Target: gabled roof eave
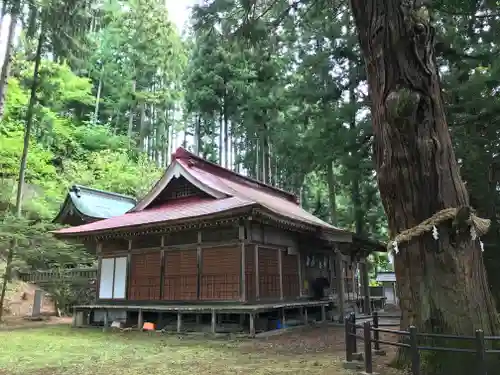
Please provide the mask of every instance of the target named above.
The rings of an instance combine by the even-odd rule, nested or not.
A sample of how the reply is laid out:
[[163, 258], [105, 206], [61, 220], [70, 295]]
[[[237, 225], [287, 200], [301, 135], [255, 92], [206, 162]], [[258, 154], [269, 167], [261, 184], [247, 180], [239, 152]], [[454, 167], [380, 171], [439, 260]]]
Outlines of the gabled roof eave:
[[237, 208], [232, 208], [215, 213], [210, 213], [197, 216], [157, 222], [134, 225], [86, 231], [87, 232], [60, 232], [59, 230], [51, 231], [51, 234], [58, 238], [79, 238], [100, 236], [112, 234], [116, 236], [122, 236], [131, 232], [139, 232], [147, 230], [156, 229], [162, 231], [162, 228], [167, 228], [171, 226], [175, 226], [180, 223], [185, 224], [200, 222], [211, 219], [215, 220], [222, 218], [236, 216], [243, 214], [247, 214], [250, 215], [256, 204], [250, 202], [247, 204]]
[[173, 160], [162, 177], [146, 196], [139, 201], [132, 209], [128, 211], [129, 213], [134, 212], [141, 211], [147, 207], [168, 185], [172, 179], [181, 177], [182, 176], [192, 184], [209, 195], [217, 199], [229, 197], [227, 193], [216, 189], [201, 182], [193, 176], [189, 172], [184, 166], [176, 160]]

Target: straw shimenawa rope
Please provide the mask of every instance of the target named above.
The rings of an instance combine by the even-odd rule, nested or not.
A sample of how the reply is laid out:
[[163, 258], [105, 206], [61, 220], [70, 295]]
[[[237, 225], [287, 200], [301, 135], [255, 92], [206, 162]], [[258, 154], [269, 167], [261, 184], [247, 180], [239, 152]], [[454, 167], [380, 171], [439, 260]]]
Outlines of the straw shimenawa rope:
[[[416, 226], [400, 233], [393, 238], [387, 245], [389, 252], [395, 246], [404, 242], [408, 242], [412, 239], [426, 232], [432, 231], [436, 227], [443, 222], [447, 220], [455, 219], [461, 208], [447, 208], [438, 212], [431, 217], [425, 220]], [[485, 234], [489, 229], [491, 221], [488, 219], [484, 219], [476, 216], [472, 210], [470, 210], [470, 215], [466, 222], [471, 228], [471, 232], [475, 229], [475, 234], [479, 237]]]

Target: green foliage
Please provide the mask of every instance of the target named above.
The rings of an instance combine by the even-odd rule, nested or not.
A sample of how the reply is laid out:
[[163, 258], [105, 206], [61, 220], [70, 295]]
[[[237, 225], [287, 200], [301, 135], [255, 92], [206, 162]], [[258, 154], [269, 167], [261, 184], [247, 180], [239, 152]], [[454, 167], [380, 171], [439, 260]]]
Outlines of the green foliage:
[[56, 239], [50, 232], [57, 229], [57, 226], [40, 219], [19, 218], [12, 215], [7, 212], [3, 216], [0, 222], [0, 256], [5, 259], [7, 249], [10, 249], [13, 243], [15, 243], [14, 250], [15, 257], [12, 265], [15, 269], [22, 270], [52, 267], [67, 264], [75, 264], [88, 262], [90, 258], [82, 247], [70, 244]]
[[5, 115], [0, 123], [0, 262], [6, 258], [7, 252], [15, 242], [13, 269], [21, 270], [54, 267], [70, 264], [87, 263], [91, 257], [82, 247], [57, 240], [49, 232], [58, 228], [51, 223], [69, 187], [76, 183], [117, 192], [140, 196], [156, 181], [161, 171], [150, 163], [145, 155], [137, 155], [126, 150], [127, 144], [126, 137], [114, 134], [109, 125], [94, 125], [86, 121], [81, 121], [75, 114], [78, 106], [92, 103], [91, 85], [87, 79], [77, 77], [66, 64], [60, 65], [44, 60], [42, 65], [38, 95], [39, 99], [35, 113], [34, 131], [28, 156], [23, 206], [23, 217], [17, 218], [11, 214], [15, 203], [16, 182], [19, 171], [19, 162], [23, 147], [23, 121], [25, 106], [28, 101], [31, 66], [23, 60], [14, 65], [15, 75], [10, 78]]

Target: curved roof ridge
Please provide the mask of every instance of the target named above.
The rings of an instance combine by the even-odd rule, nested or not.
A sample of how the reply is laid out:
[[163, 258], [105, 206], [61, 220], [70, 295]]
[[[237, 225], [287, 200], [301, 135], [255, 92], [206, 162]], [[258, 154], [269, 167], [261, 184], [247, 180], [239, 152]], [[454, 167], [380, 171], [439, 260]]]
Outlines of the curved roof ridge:
[[118, 193], [103, 190], [90, 187], [76, 184], [73, 184], [69, 190], [70, 194], [72, 192], [76, 192], [77, 189], [83, 190], [109, 196], [120, 198], [137, 202], [137, 199], [134, 197]]

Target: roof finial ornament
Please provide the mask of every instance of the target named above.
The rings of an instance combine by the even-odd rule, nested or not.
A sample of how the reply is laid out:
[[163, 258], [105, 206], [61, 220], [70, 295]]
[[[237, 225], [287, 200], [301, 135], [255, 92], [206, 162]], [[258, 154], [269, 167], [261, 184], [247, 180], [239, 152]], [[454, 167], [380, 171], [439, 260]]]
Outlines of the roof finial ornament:
[[71, 188], [71, 191], [75, 193], [78, 198], [82, 197], [81, 196], [80, 192], [81, 192], [80, 186], [79, 188], [77, 185], [73, 185]]

